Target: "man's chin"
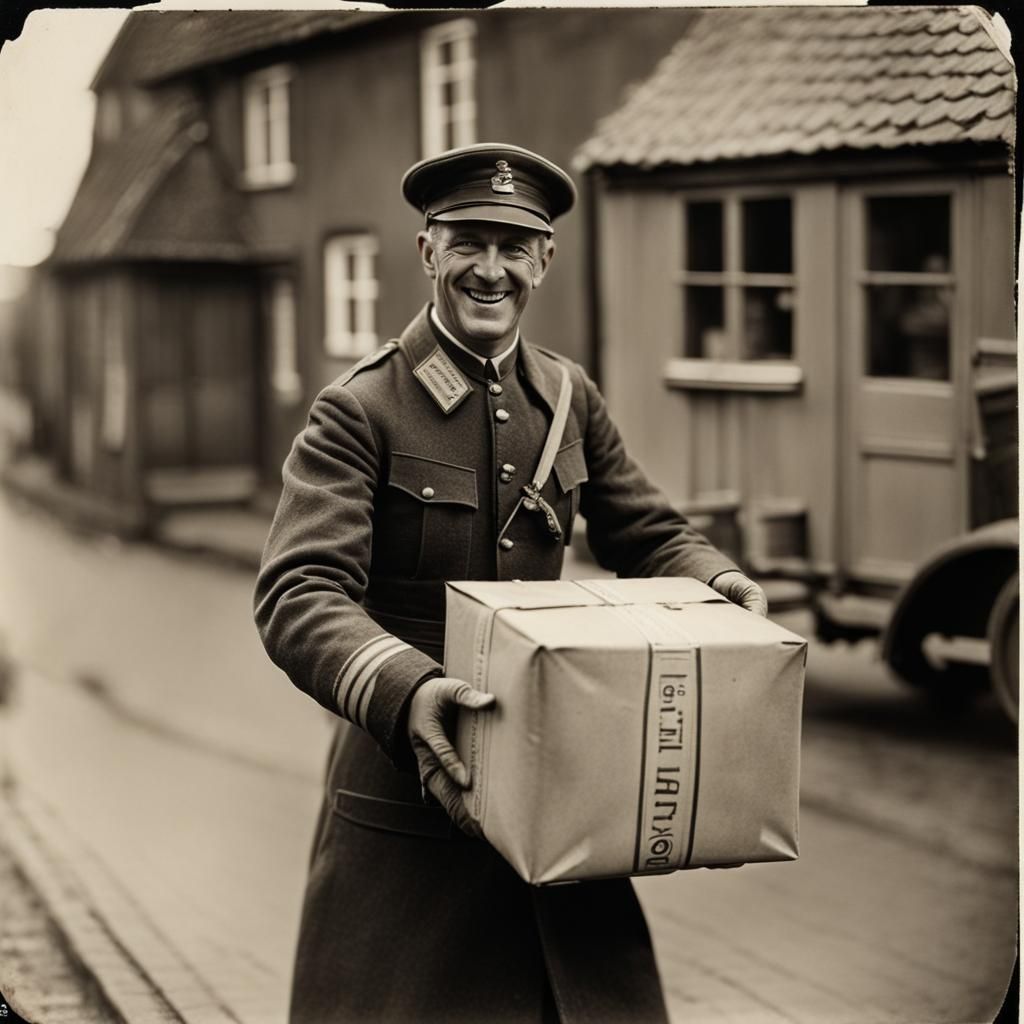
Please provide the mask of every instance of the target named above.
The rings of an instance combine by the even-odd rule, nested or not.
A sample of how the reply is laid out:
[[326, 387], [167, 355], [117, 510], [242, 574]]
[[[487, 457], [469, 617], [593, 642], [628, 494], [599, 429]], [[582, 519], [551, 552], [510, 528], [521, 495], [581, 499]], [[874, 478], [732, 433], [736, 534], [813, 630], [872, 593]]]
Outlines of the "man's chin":
[[467, 343], [477, 342], [490, 343], [496, 342], [514, 331], [514, 324], [510, 323], [505, 315], [497, 314], [490, 316], [484, 313], [464, 316], [459, 318], [457, 325]]

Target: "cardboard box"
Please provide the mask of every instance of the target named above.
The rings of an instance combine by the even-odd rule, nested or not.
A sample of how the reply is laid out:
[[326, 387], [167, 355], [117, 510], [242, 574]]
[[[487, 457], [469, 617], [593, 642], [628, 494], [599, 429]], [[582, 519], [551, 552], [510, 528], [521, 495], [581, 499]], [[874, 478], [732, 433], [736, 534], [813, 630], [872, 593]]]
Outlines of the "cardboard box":
[[709, 865], [796, 859], [798, 852], [799, 745], [806, 641], [781, 627], [733, 605], [694, 578], [657, 578], [632, 580], [448, 583], [445, 672], [497, 697], [497, 708], [460, 716], [456, 746], [474, 778], [464, 800], [491, 843], [528, 883], [543, 884], [600, 877], [658, 873]]

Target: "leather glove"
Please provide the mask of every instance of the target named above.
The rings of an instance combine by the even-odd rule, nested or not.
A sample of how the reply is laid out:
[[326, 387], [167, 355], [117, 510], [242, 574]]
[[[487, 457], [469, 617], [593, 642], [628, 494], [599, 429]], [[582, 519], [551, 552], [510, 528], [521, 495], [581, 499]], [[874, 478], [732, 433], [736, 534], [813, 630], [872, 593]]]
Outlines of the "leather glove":
[[727, 599], [760, 616], [767, 617], [767, 598], [761, 587], [737, 570], [727, 570], [717, 575], [709, 582], [709, 586]]
[[470, 772], [458, 756], [449, 738], [459, 706], [481, 711], [495, 705], [495, 695], [476, 691], [466, 682], [454, 678], [436, 677], [426, 681], [415, 691], [410, 704], [407, 731], [417, 762], [421, 784], [425, 797], [428, 792], [437, 800], [460, 829], [474, 837], [482, 837], [480, 826], [470, 815], [463, 802], [462, 791], [469, 788], [471, 781]]

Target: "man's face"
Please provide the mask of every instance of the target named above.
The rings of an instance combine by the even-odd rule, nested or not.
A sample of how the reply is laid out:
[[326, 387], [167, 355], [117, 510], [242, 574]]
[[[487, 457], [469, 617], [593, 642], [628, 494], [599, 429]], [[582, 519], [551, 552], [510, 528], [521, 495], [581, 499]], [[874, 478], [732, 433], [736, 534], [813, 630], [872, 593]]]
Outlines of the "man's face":
[[554, 245], [541, 233], [508, 225], [486, 222], [467, 221], [463, 222], [435, 222], [417, 238], [425, 272], [434, 282], [434, 300], [440, 319], [456, 337], [485, 356], [496, 355], [512, 341], [533, 289], [539, 286], [552, 256]]

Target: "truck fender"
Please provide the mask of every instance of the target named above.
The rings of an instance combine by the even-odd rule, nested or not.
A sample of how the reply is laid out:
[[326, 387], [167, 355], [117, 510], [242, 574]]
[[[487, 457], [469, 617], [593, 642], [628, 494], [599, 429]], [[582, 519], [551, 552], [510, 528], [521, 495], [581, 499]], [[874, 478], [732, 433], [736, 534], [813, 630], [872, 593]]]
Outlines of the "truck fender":
[[897, 598], [891, 615], [881, 638], [880, 650], [883, 659], [902, 678], [916, 685], [941, 685], [945, 673], [936, 671], [928, 662], [921, 649], [922, 641], [930, 634], [985, 638], [992, 608], [1004, 585], [1018, 570], [1019, 525], [1015, 518], [991, 523], [947, 542], [933, 552], [919, 567]]

